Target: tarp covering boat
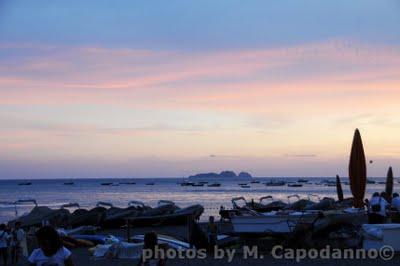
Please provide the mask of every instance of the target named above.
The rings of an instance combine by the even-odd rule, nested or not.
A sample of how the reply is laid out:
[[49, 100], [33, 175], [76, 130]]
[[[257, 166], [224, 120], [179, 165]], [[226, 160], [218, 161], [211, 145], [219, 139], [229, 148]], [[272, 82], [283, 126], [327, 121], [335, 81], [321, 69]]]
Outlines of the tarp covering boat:
[[130, 224], [135, 226], [139, 226], [164, 225], [169, 225], [174, 224], [172, 225], [186, 224], [188, 217], [191, 217], [196, 220], [199, 218], [204, 211], [204, 207], [200, 205], [194, 205], [183, 209], [178, 210], [172, 213], [163, 215], [142, 216], [136, 217], [129, 217], [128, 219]]
[[331, 198], [323, 198], [322, 200], [317, 203], [316, 203], [309, 205], [304, 208], [306, 210], [332, 210], [336, 208], [335, 204], [335, 200]]
[[45, 206], [35, 206], [31, 211], [31, 212], [14, 220], [9, 222], [10, 225], [14, 225], [17, 221], [21, 222], [21, 226], [24, 227], [40, 226], [44, 223], [48, 223], [54, 226], [58, 226], [60, 227], [67, 226], [68, 224], [70, 213], [67, 209], [61, 209], [55, 210]]
[[102, 207], [96, 207], [90, 210], [82, 209], [75, 210], [70, 216], [69, 219], [69, 225], [74, 228], [75, 227], [83, 226], [88, 225], [100, 225], [104, 218], [106, 210], [106, 208]]

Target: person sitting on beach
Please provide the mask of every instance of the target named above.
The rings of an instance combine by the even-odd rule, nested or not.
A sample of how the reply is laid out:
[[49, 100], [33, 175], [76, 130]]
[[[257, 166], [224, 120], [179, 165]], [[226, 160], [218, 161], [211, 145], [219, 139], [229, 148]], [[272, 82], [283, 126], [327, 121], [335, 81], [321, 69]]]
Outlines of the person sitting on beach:
[[0, 224], [0, 257], [2, 257], [4, 266], [5, 265], [7, 265], [8, 257], [8, 248], [10, 237], [7, 231], [7, 226], [4, 224]]
[[59, 235], [55, 229], [49, 226], [46, 226], [39, 229], [36, 233], [36, 237], [40, 248], [34, 250], [30, 256], [28, 260], [31, 266], [73, 266], [73, 262], [71, 256], [71, 252], [67, 248], [63, 247], [62, 242]]
[[369, 223], [372, 224], [380, 224], [384, 223], [387, 215], [386, 209], [388, 208], [389, 204], [386, 200], [386, 192], [382, 192], [379, 196], [379, 192], [375, 192], [372, 197], [370, 201], [371, 210], [370, 211], [370, 217], [369, 215], [370, 220]]
[[25, 237], [25, 232], [21, 227], [21, 222], [16, 222], [14, 228], [11, 233], [11, 258], [12, 264], [17, 264], [19, 259], [19, 255], [20, 255], [22, 249], [21, 244]]
[[209, 222], [207, 227], [207, 231], [209, 246], [209, 252], [212, 252], [216, 244], [218, 231], [217, 225], [214, 220], [214, 216], [210, 216], [209, 218]]
[[399, 212], [400, 212], [400, 198], [398, 193], [394, 193], [393, 196], [391, 204], [392, 208]]

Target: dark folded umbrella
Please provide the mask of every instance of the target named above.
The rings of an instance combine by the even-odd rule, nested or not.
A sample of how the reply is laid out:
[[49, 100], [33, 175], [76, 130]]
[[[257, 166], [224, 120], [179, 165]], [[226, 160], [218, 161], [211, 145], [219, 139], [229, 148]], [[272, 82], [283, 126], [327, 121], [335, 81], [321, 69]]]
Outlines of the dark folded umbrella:
[[343, 190], [342, 187], [339, 175], [337, 175], [336, 178], [336, 185], [337, 191], [338, 201], [341, 202], [344, 200]]
[[391, 168], [390, 166], [387, 174], [386, 185], [385, 191], [387, 195], [387, 199], [390, 203], [391, 202], [393, 190], [393, 175], [392, 166]]
[[358, 129], [356, 129], [353, 140], [351, 152], [350, 156], [349, 171], [350, 186], [352, 194], [354, 198], [354, 207], [358, 208], [362, 208], [364, 206], [363, 201], [365, 193], [366, 185], [366, 177], [367, 173], [365, 155], [362, 141], [360, 133]]

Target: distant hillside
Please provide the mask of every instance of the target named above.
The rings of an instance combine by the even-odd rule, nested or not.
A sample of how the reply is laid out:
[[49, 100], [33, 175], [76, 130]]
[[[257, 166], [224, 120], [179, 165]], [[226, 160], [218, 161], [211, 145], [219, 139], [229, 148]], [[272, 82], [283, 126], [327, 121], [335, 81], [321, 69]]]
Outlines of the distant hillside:
[[211, 172], [209, 173], [202, 173], [194, 175], [189, 176], [190, 179], [208, 179], [223, 178], [228, 179], [226, 178], [233, 179], [251, 179], [252, 177], [249, 173], [245, 172], [240, 172], [238, 176], [234, 171], [223, 171], [219, 174]]

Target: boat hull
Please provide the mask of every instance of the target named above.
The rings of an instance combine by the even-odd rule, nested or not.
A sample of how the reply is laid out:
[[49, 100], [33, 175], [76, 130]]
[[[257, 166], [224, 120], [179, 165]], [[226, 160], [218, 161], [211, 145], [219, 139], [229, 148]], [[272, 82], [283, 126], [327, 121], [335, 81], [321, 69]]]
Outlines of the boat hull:
[[313, 213], [311, 214], [289, 215], [274, 215], [252, 216], [241, 216], [231, 217], [231, 222], [233, 226], [234, 233], [239, 234], [287, 234], [293, 232], [299, 225], [304, 224], [311, 224], [317, 217], [318, 213]]

